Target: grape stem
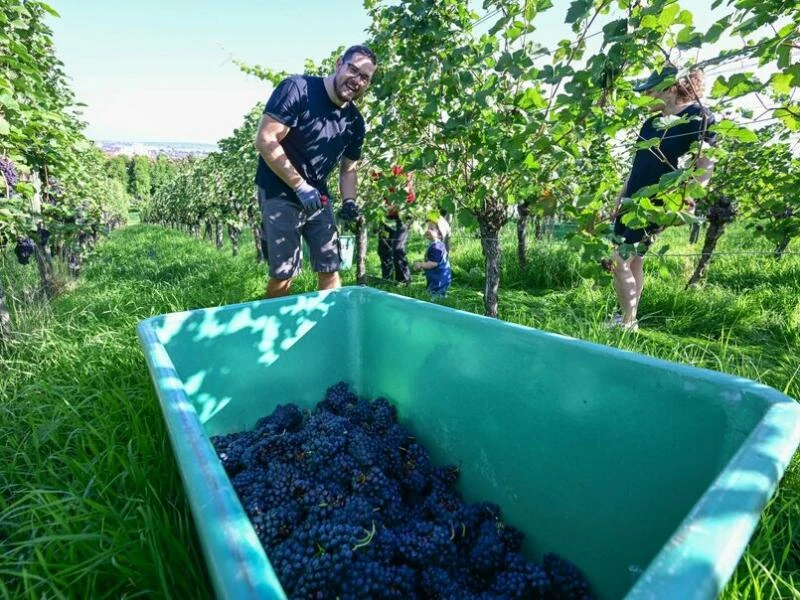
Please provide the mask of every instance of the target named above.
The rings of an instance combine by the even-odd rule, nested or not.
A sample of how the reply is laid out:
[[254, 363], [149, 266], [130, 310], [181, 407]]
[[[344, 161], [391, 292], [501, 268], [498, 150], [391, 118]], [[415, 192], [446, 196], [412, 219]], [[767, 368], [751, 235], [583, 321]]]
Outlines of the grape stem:
[[364, 530], [367, 534], [362, 538], [361, 538], [353, 548], [353, 551], [366, 546], [370, 544], [376, 531], [375, 523], [373, 519], [371, 531]]

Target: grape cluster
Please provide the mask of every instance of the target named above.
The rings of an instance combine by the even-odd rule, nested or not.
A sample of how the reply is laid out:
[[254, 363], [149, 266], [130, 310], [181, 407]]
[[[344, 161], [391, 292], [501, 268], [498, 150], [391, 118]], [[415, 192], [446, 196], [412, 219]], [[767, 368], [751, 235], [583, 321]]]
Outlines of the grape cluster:
[[259, 420], [252, 431], [213, 437], [212, 443], [289, 598], [342, 599], [374, 598], [421, 599], [524, 599], [585, 600], [592, 596], [588, 585], [576, 566], [550, 553], [541, 565], [526, 560], [520, 552], [524, 534], [503, 522], [499, 506], [489, 503], [466, 504], [454, 487], [458, 477], [457, 466], [433, 466], [426, 450], [397, 420], [397, 410], [383, 397], [371, 402], [358, 397], [342, 382], [329, 388], [323, 400], [311, 411], [303, 411], [293, 404], [279, 405], [272, 414]]
[[24, 237], [26, 238], [18, 238], [15, 250], [15, 254], [19, 263], [23, 265], [27, 265], [35, 250], [34, 241], [30, 238]]
[[47, 178], [47, 183], [43, 191], [43, 196], [46, 202], [52, 205], [56, 205], [58, 200], [63, 194], [63, 189], [61, 183], [57, 178], [51, 176]]
[[0, 198], [7, 194], [6, 183], [9, 191], [13, 190], [18, 180], [18, 173], [13, 161], [6, 157], [0, 155], [0, 170], [5, 180], [5, 184], [0, 180]]
[[345, 221], [352, 221], [358, 218], [360, 212], [356, 203], [352, 198], [345, 198], [343, 202], [338, 214], [341, 219]]

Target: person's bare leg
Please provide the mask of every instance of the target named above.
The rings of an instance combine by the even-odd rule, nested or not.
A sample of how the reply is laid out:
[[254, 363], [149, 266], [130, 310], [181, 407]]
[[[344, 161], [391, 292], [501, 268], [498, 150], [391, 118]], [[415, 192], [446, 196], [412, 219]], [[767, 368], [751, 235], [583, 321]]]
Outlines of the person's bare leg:
[[631, 259], [625, 261], [616, 251], [613, 256], [614, 262], [614, 286], [622, 315], [622, 322], [626, 324], [631, 324], [635, 322], [637, 295], [637, 283], [631, 270], [629, 263]]
[[325, 290], [334, 289], [340, 287], [341, 283], [338, 271], [337, 272], [327, 273], [321, 272], [317, 273], [318, 277], [318, 290]]
[[631, 323], [635, 323], [637, 318], [638, 309], [641, 299], [644, 284], [643, 263], [643, 257], [639, 256], [633, 256], [629, 262], [630, 270], [636, 282], [635, 291], [635, 302], [633, 306], [632, 319]]
[[288, 295], [292, 283], [292, 279], [281, 279], [269, 278], [267, 285], [266, 294], [266, 298], [276, 298]]

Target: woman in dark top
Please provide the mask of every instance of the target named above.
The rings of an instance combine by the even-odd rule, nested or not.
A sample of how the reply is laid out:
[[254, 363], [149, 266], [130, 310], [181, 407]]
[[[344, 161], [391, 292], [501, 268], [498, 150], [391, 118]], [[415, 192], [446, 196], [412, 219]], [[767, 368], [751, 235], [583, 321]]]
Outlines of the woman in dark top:
[[[614, 285], [621, 311], [614, 323], [630, 330], [637, 330], [637, 312], [644, 284], [642, 263], [644, 254], [653, 241], [655, 235], [663, 229], [662, 225], [651, 223], [640, 229], [630, 228], [623, 223], [622, 199], [631, 197], [639, 190], [647, 186], [657, 184], [662, 175], [679, 169], [678, 160], [689, 152], [693, 143], [700, 140], [710, 144], [714, 143], [714, 134], [707, 129], [715, 122], [713, 115], [700, 102], [703, 92], [703, 76], [701, 71], [694, 71], [683, 77], [677, 77], [677, 69], [667, 66], [663, 71], [654, 73], [644, 82], [633, 88], [659, 101], [652, 108], [659, 113], [647, 119], [642, 127], [637, 141], [661, 138], [657, 146], [637, 150], [629, 176], [619, 195], [615, 211], [614, 234], [626, 244], [634, 245], [634, 253], [624, 260], [617, 249], [614, 254]], [[705, 171], [697, 179], [702, 185], [706, 185], [711, 175], [712, 164], [710, 160], [702, 156], [697, 159], [696, 167]], [[658, 127], [657, 119], [669, 115], [688, 118], [687, 122], [664, 129]]]

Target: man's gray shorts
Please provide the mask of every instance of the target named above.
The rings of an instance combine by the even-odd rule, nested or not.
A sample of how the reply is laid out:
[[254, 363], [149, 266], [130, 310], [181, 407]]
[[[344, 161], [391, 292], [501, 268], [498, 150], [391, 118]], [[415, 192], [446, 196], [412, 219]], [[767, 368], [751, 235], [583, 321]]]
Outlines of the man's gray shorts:
[[301, 263], [300, 251], [301, 245], [301, 235], [305, 239], [310, 251], [310, 260], [312, 268], [315, 272], [333, 273], [340, 269], [340, 254], [338, 234], [335, 225], [332, 202], [329, 201], [326, 207], [311, 214], [305, 212], [298, 200], [289, 200], [281, 198], [267, 198], [263, 189], [258, 186], [258, 200], [261, 208], [264, 238], [267, 244], [270, 277], [276, 279], [288, 279], [297, 276]]

